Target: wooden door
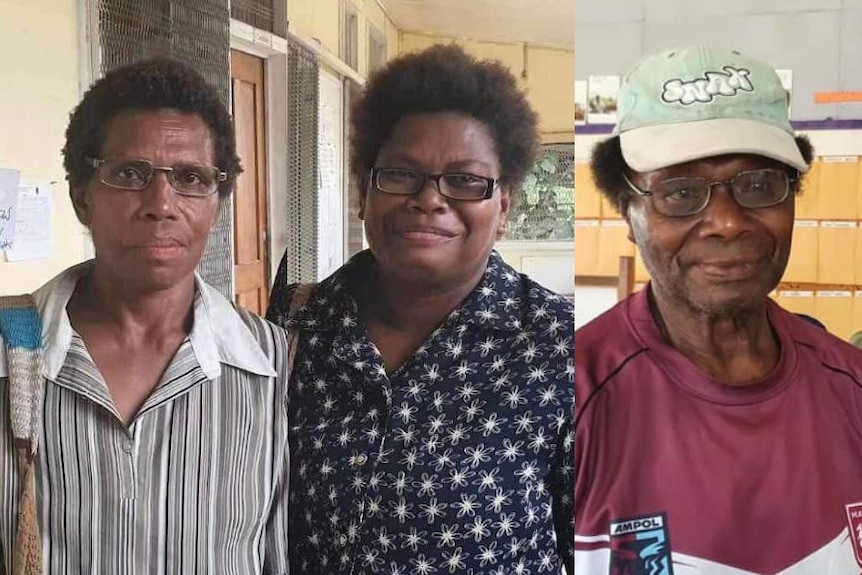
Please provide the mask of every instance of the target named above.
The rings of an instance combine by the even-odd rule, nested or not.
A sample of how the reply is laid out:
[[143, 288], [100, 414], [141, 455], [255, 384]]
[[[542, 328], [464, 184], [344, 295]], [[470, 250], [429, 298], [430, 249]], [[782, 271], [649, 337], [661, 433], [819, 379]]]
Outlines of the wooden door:
[[268, 264], [267, 241], [267, 190], [266, 183], [267, 163], [265, 141], [265, 95], [264, 61], [253, 56], [232, 50], [231, 57], [232, 104], [237, 143], [237, 150], [244, 170], [238, 179], [236, 192], [234, 196], [234, 266], [236, 303], [252, 312], [264, 315], [268, 302]]

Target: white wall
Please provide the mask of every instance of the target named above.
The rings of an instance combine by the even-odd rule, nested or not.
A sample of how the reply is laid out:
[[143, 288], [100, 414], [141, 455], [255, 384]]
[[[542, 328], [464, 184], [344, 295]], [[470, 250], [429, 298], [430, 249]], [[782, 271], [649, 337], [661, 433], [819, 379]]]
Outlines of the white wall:
[[817, 105], [812, 100], [813, 93], [823, 91], [858, 91], [862, 86], [859, 81], [862, 59], [862, 0], [604, 0], [578, 3], [575, 30], [575, 69], [577, 79], [586, 79], [589, 75], [622, 74], [644, 54], [680, 45], [699, 43], [741, 50], [755, 55], [778, 68], [793, 69], [792, 115], [799, 120], [862, 118], [862, 103]]

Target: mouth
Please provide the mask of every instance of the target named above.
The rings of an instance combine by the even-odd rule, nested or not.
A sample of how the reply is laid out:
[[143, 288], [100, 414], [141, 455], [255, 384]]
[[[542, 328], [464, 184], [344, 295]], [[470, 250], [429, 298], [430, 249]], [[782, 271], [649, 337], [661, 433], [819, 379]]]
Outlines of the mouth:
[[449, 230], [441, 228], [429, 226], [407, 226], [395, 230], [397, 234], [403, 239], [408, 241], [422, 243], [434, 243], [443, 242], [455, 237], [457, 234]]
[[700, 262], [696, 266], [705, 276], [714, 281], [739, 281], [749, 279], [755, 276], [759, 270], [758, 261], [748, 260], [717, 260], [713, 261]]
[[155, 258], [162, 258], [175, 256], [180, 253], [185, 249], [185, 244], [174, 238], [153, 238], [133, 246], [134, 249], [141, 252], [147, 256]]

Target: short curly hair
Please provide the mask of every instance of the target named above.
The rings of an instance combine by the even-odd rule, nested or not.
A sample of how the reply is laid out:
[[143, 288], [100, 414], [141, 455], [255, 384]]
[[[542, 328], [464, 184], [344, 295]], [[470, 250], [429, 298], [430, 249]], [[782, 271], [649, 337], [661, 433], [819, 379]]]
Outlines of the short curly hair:
[[540, 142], [537, 125], [537, 117], [510, 71], [503, 64], [493, 61], [479, 61], [454, 44], [432, 46], [425, 50], [396, 58], [370, 77], [365, 90], [352, 107], [350, 149], [351, 172], [358, 185], [365, 190], [369, 173], [381, 148], [397, 124], [407, 116], [429, 113], [450, 112], [463, 114], [482, 122], [490, 131], [501, 166], [500, 180], [514, 191], [519, 187], [533, 165]]
[[[621, 150], [620, 137], [614, 136], [596, 144], [592, 151], [590, 163], [593, 178], [597, 187], [602, 194], [621, 214], [625, 214], [632, 197], [629, 188], [622, 176], [631, 171], [625, 161]], [[814, 153], [813, 147], [807, 136], [803, 134], [797, 134], [794, 139], [805, 162], [810, 165], [813, 159]], [[800, 193], [805, 174], [802, 174], [796, 185], [795, 193]]]
[[66, 178], [72, 190], [84, 186], [94, 174], [94, 168], [86, 162], [86, 158], [99, 157], [106, 137], [108, 123], [122, 112], [168, 109], [199, 116], [212, 132], [216, 165], [229, 176], [227, 180], [219, 184], [219, 194], [223, 199], [233, 191], [237, 176], [243, 171], [237, 154], [234, 128], [230, 115], [216, 90], [194, 69], [172, 58], [158, 57], [140, 61], [112, 70], [92, 85], [71, 114], [63, 150]]

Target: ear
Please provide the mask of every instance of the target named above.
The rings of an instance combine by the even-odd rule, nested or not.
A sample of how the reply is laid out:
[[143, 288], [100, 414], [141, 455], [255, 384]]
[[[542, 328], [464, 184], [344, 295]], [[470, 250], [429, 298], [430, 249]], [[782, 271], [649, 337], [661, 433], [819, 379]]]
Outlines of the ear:
[[498, 226], [497, 233], [498, 239], [504, 236], [508, 229], [508, 219], [512, 203], [512, 194], [511, 189], [507, 186], [501, 186], [500, 191], [500, 200], [501, 210], [498, 222]]
[[629, 203], [626, 207], [625, 211], [623, 211], [621, 215], [627, 226], [627, 239], [632, 243], [636, 243], [634, 237], [629, 209], [631, 204]]
[[71, 187], [69, 192], [74, 211], [80, 223], [86, 227], [89, 227], [90, 217], [87, 195], [84, 187]]
[[622, 219], [625, 221], [627, 228], [627, 238], [630, 242], [634, 243], [633, 231], [632, 230], [631, 221], [629, 213], [628, 205], [625, 210], [621, 212]]
[[358, 201], [359, 207], [357, 216], [360, 220], [364, 220], [365, 216], [365, 209], [368, 192], [368, 188], [369, 182], [367, 177], [364, 177], [359, 184], [359, 192]]

